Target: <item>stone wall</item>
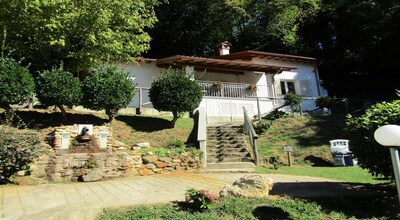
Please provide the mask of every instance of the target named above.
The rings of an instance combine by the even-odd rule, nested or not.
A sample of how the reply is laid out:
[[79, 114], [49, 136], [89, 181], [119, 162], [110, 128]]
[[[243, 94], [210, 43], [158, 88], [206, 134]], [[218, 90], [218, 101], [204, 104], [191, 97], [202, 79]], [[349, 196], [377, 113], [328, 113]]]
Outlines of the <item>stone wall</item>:
[[[93, 126], [93, 137], [96, 142], [100, 142], [100, 135], [103, 131], [107, 133], [107, 139], [106, 148], [102, 149], [97, 148], [78, 151], [71, 149], [72, 143], [79, 134], [78, 129], [78, 125], [64, 126], [55, 128], [53, 134], [51, 146], [53, 147], [50, 154], [39, 157], [35, 164], [32, 165], [32, 175], [39, 178], [45, 178], [55, 182], [83, 181], [87, 182], [119, 177], [135, 175], [149, 175], [167, 173], [188, 171], [200, 168], [201, 164], [199, 156], [192, 156], [187, 153], [183, 153], [179, 155], [161, 157], [155, 155], [151, 152], [141, 153], [141, 147], [137, 147], [130, 149], [124, 147], [120, 147], [118, 142], [113, 140], [112, 132], [110, 128], [103, 126]], [[68, 133], [69, 139], [69, 147], [66, 149], [62, 142], [62, 134]]]
[[52, 157], [49, 164], [48, 172], [50, 180], [57, 182], [76, 181], [82, 181], [87, 182], [119, 177], [137, 175], [149, 175], [189, 171], [200, 168], [201, 164], [199, 156], [193, 157], [186, 153], [171, 157], [159, 157], [150, 152], [143, 154], [137, 151], [132, 151], [130, 152], [108, 152], [86, 153], [77, 153], [57, 154]]

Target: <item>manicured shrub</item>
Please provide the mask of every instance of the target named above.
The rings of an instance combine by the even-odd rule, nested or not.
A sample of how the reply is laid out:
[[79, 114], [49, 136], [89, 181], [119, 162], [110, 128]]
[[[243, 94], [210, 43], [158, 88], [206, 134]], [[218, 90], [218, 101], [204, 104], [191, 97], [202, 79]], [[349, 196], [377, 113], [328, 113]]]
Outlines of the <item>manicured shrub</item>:
[[135, 87], [129, 77], [128, 72], [118, 68], [118, 66], [105, 64], [90, 72], [90, 74], [83, 82], [82, 90], [83, 94], [82, 105], [86, 108], [94, 110], [102, 110], [104, 109], [109, 118], [109, 122], [113, 120], [114, 116], [118, 113], [119, 109], [124, 108], [131, 102], [135, 94]]
[[301, 112], [301, 104], [302, 100], [301, 96], [297, 95], [293, 93], [289, 93], [284, 96], [285, 104], [285, 105], [289, 105], [291, 109], [292, 113], [293, 116], [294, 114], [294, 112]]
[[32, 77], [27, 68], [23, 67], [16, 61], [12, 59], [4, 57], [0, 57], [0, 107], [5, 109], [6, 113], [7, 119], [11, 119], [12, 115], [12, 109], [10, 105], [22, 103], [27, 102], [33, 95], [35, 86], [34, 81]]
[[25, 170], [29, 170], [29, 165], [34, 159], [38, 154], [38, 150], [39, 143], [38, 134], [34, 132], [21, 131], [14, 128], [4, 126], [0, 126], [0, 184], [7, 183], [13, 175], [14, 175], [19, 171]]
[[171, 122], [171, 127], [174, 127], [176, 120], [180, 117], [180, 113], [192, 111], [198, 107], [202, 99], [203, 95], [201, 88], [197, 83], [189, 78], [187, 73], [183, 70], [177, 70], [173, 72], [168, 71], [163, 73], [163, 76], [152, 83], [149, 93], [150, 100], [153, 104], [154, 108], [160, 111], [171, 111], [173, 114], [173, 119]]
[[334, 98], [327, 96], [321, 96], [317, 98], [315, 103], [317, 107], [321, 108], [321, 109], [325, 108], [329, 110], [329, 111], [334, 107], [335, 103], [335, 102]]
[[55, 68], [49, 71], [47, 70], [41, 73], [36, 80], [37, 84], [37, 96], [41, 103], [45, 105], [55, 105], [61, 110], [64, 120], [68, 119], [63, 105], [70, 106], [78, 104], [82, 96], [81, 87], [80, 82], [78, 78], [73, 76], [73, 74], [65, 70], [61, 67], [57, 69]]
[[400, 125], [400, 100], [395, 100], [391, 102], [384, 102], [378, 103], [368, 108], [364, 114], [355, 118], [351, 115], [347, 115], [346, 128], [348, 136], [351, 137], [350, 142], [350, 150], [354, 153], [358, 160], [358, 165], [369, 170], [374, 175], [382, 175], [386, 177], [394, 178], [393, 167], [391, 161], [389, 150], [388, 148], [378, 144], [374, 138], [374, 131], [381, 126], [388, 124], [395, 124]]

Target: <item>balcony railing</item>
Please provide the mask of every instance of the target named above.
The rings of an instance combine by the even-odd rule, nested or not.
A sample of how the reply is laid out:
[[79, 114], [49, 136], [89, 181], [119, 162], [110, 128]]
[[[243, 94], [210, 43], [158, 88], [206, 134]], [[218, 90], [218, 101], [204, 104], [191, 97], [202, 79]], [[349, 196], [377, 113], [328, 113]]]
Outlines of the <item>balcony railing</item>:
[[257, 92], [261, 88], [257, 88], [256, 90], [250, 90], [249, 87], [250, 84], [237, 83], [233, 83], [221, 82], [218, 86], [217, 82], [209, 81], [197, 81], [201, 88], [204, 93], [204, 96], [213, 97], [229, 97], [236, 98], [255, 97], [257, 96]]

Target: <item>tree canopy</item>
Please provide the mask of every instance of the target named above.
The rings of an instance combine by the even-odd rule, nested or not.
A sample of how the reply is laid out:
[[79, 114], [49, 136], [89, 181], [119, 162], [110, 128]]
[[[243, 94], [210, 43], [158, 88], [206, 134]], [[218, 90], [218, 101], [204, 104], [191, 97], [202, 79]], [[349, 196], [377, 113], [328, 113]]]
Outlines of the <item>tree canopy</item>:
[[180, 113], [196, 110], [195, 109], [199, 106], [202, 99], [203, 95], [202, 91], [199, 85], [193, 80], [191, 80], [185, 70], [177, 69], [174, 71], [169, 70], [163, 73], [161, 77], [153, 82], [149, 91], [149, 96], [154, 108], [160, 111], [171, 111], [173, 115], [173, 119], [171, 122], [171, 127], [174, 127], [177, 120], [180, 116]]
[[156, 15], [160, 20], [149, 32], [152, 38], [151, 47], [147, 55], [154, 58], [176, 55], [214, 56], [218, 55], [217, 45], [224, 41], [232, 42], [231, 51], [256, 50], [314, 57], [325, 60], [319, 69], [320, 75], [331, 96], [353, 98], [376, 99], [396, 99], [395, 91], [400, 85], [397, 80], [388, 80], [400, 72], [400, 68], [397, 64], [399, 60], [400, 45], [397, 41], [400, 37], [400, 2], [395, 0], [382, 1], [374, 0], [348, 1], [314, 0], [285, 1], [279, 0], [262, 0], [258, 1], [244, 0], [226, 0], [222, 1], [202, 0], [176, 0], [156, 7]]
[[0, 42], [5, 41], [6, 50], [12, 51], [12, 55], [31, 64], [30, 68], [34, 71], [50, 70], [54, 66], [59, 66], [62, 62], [66, 70], [76, 73], [85, 70], [95, 65], [97, 61], [101, 61], [117, 59], [126, 59], [132, 56], [136, 56], [148, 50], [151, 38], [145, 29], [152, 27], [157, 20], [154, 11], [154, 6], [158, 5], [158, 0], [39, 0], [0, 0], [0, 28], [5, 31], [5, 35], [0, 36]]

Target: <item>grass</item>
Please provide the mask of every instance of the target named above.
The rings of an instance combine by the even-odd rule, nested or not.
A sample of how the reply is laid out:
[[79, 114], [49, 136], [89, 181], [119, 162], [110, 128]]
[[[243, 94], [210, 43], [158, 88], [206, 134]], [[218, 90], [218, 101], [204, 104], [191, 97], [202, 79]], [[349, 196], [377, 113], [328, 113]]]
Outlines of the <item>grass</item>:
[[347, 217], [340, 213], [333, 211], [325, 211], [317, 204], [295, 199], [284, 198], [278, 199], [249, 199], [230, 197], [226, 197], [220, 199], [211, 209], [201, 212], [193, 212], [182, 209], [176, 204], [145, 206], [138, 206], [123, 210], [110, 210], [105, 212], [98, 218], [99, 220], [118, 219], [160, 219], [179, 220], [184, 219], [203, 220], [224, 219], [228, 220], [233, 219], [244, 219], [248, 220], [255, 219], [308, 219], [306, 220], [319, 219], [344, 219]]
[[302, 116], [298, 116], [294, 117], [288, 117], [275, 120], [270, 128], [263, 134], [259, 135], [258, 144], [259, 153], [261, 160], [264, 164], [268, 163], [271, 157], [278, 162], [288, 164], [286, 153], [282, 150], [285, 146], [291, 146], [294, 150], [292, 154], [294, 161], [292, 161], [298, 165], [330, 166], [331, 157], [329, 140], [341, 138], [345, 139], [346, 137], [344, 130], [344, 116], [315, 117]]
[[[299, 220], [317, 220], [324, 219], [328, 220], [357, 219], [378, 219], [382, 220], [397, 219], [400, 217], [393, 209], [383, 206], [381, 198], [377, 197], [373, 199], [368, 200], [357, 198], [340, 198], [340, 201], [334, 198], [331, 201], [326, 199], [321, 201], [319, 199], [309, 200], [284, 197], [279, 198], [257, 199], [252, 199], [232, 197], [225, 197], [218, 199], [211, 209], [201, 212], [195, 212], [182, 208], [184, 206], [183, 202], [176, 202], [171, 204], [146, 206], [141, 205], [123, 209], [114, 209], [103, 212], [97, 219], [100, 220], [138, 219], [155, 220], [159, 219], [178, 220], [214, 220], [221, 220], [244, 219], [248, 220], [265, 219], [290, 220], [288, 219]], [[373, 207], [369, 205], [375, 205], [373, 209], [365, 207]], [[356, 204], [351, 204], [357, 202]]]
[[300, 166], [296, 166], [288, 167], [290, 166], [285, 166], [277, 169], [273, 169], [262, 167], [257, 167], [257, 173], [278, 174], [283, 174], [296, 175], [307, 176], [320, 177], [329, 179], [338, 180], [345, 182], [353, 183], [368, 184], [383, 184], [390, 183], [390, 181], [386, 179], [373, 176], [368, 171], [357, 166], [349, 167], [322, 167]]

